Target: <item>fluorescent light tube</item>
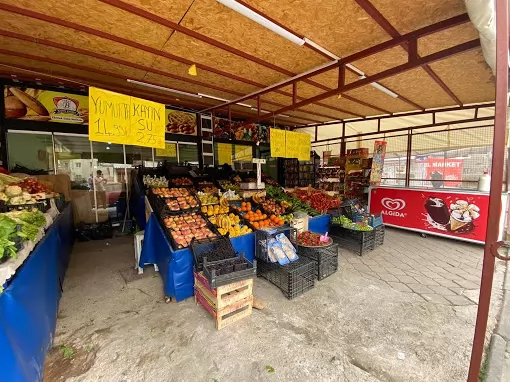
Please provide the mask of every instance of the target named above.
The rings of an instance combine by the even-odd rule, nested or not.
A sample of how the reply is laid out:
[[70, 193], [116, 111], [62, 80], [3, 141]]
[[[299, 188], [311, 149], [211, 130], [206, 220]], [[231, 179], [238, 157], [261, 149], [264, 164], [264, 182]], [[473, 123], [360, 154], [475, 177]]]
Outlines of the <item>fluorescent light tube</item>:
[[[225, 99], [218, 97], [202, 93], [198, 93], [199, 96], [216, 100], [226, 102], [231, 102], [231, 100]], [[238, 105], [250, 108], [252, 108], [252, 106], [247, 104], [241, 103], [235, 103]]]
[[398, 98], [398, 94], [395, 93], [388, 89], [376, 82], [372, 82], [371, 85], [372, 86], [377, 89], [381, 91], [394, 98]]
[[365, 77], [364, 76], [364, 73], [362, 71], [350, 64], [346, 64], [346, 67], [350, 69], [355, 72], [361, 76]]
[[273, 22], [270, 21], [264, 17], [241, 4], [233, 0], [217, 0], [218, 2], [231, 9], [239, 13], [253, 21], [263, 26], [279, 35], [300, 46], [304, 45], [305, 41], [301, 38], [291, 33]]
[[305, 37], [304, 40], [307, 44], [311, 46], [320, 51], [334, 60], [340, 60], [340, 57], [336, 55], [319, 45]]
[[142, 86], [144, 86], [156, 89], [170, 92], [196, 98], [202, 98], [202, 96], [198, 94], [185, 92], [173, 89], [160, 86], [152, 84], [129, 79], [127, 79], [127, 82]]
[[249, 108], [252, 108], [252, 106], [247, 104], [241, 103], [236, 103], [236, 105], [238, 105]]
[[[265, 113], [270, 113], [270, 111], [268, 111], [261, 109], [260, 112]], [[251, 107], [251, 110], [257, 111], [258, 109], [254, 107]]]
[[283, 117], [287, 118], [291, 116], [283, 114], [278, 114], [277, 116]]

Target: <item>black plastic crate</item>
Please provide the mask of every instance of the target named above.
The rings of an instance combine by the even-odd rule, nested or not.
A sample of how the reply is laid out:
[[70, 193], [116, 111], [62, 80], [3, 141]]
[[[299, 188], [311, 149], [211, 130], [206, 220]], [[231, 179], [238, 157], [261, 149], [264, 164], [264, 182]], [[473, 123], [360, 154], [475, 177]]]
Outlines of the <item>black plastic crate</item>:
[[[261, 229], [255, 230], [256, 240], [255, 247], [255, 254], [256, 258], [263, 260], [267, 262], [271, 262], [268, 256], [267, 244], [270, 239], [275, 238], [279, 234], [283, 233], [288, 237], [293, 246], [297, 249], [297, 229], [287, 226], [282, 226], [269, 229]], [[251, 224], [247, 225], [252, 228]]]
[[214, 225], [210, 223], [206, 216], [199, 212], [193, 211], [188, 211], [181, 214], [173, 214], [166, 212], [156, 214], [158, 217], [162, 228], [167, 238], [175, 251], [187, 248], [191, 246], [191, 244], [184, 246], [179, 246], [175, 241], [171, 233], [174, 230], [167, 228], [164, 219], [167, 217], [177, 217], [181, 215], [187, 215], [191, 213], [195, 213], [196, 215], [201, 216], [204, 220], [206, 224], [205, 228], [208, 228], [211, 232], [215, 234], [216, 236], [209, 238], [201, 239], [201, 241], [210, 241], [215, 239], [220, 236]]
[[299, 296], [314, 288], [315, 284], [315, 270], [316, 266], [314, 261], [306, 257], [301, 257], [297, 260], [286, 265], [282, 266], [277, 263], [271, 263], [264, 261], [258, 261], [257, 275], [264, 278], [279, 288], [285, 296], [289, 300]]
[[226, 259], [231, 259], [236, 257], [236, 253], [229, 239], [219, 236], [219, 237], [203, 239], [201, 240], [193, 239], [190, 245], [193, 255], [193, 259], [196, 272], [199, 272], [203, 270], [203, 262], [206, 257], [208, 262], [213, 262]]
[[213, 289], [236, 282], [255, 277], [257, 273], [257, 262], [255, 259], [252, 263], [245, 258], [243, 252], [240, 257], [231, 258], [210, 262], [209, 263], [207, 255], [203, 259], [203, 273], [208, 282], [210, 287]]
[[385, 229], [384, 225], [382, 225], [375, 228], [374, 227], [375, 241], [375, 246], [379, 246], [384, 244], [385, 230]]
[[334, 243], [328, 246], [312, 247], [298, 246], [298, 256], [304, 256], [316, 262], [316, 268], [315, 273], [316, 279], [320, 281], [326, 278], [334, 273], [338, 270], [338, 244]]
[[332, 225], [329, 234], [340, 247], [361, 255], [365, 254], [375, 248], [375, 230], [367, 231], [361, 231], [353, 230], [336, 225]]
[[17, 205], [6, 204], [3, 200], [0, 204], [0, 212], [4, 213], [6, 212], [26, 210], [31, 210], [35, 208], [44, 213], [48, 211], [50, 207], [49, 199], [43, 199], [33, 203]]

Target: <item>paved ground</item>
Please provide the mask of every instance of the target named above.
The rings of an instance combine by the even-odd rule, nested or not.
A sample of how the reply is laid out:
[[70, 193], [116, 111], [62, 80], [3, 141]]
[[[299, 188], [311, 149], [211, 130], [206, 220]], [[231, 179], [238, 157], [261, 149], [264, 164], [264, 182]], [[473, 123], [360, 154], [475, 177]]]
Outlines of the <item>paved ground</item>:
[[386, 228], [385, 245], [361, 257], [349, 252], [342, 251], [341, 255], [345, 262], [345, 268], [358, 272], [361, 276], [371, 279], [377, 279], [385, 282], [395, 289], [403, 292], [416, 293], [426, 300], [434, 303], [459, 306], [463, 305], [478, 304], [478, 293], [483, 257], [483, 247], [477, 245], [429, 236], [424, 238], [419, 235], [400, 230]]
[[[482, 249], [432, 238], [424, 239], [415, 234], [388, 230], [385, 246], [365, 257], [341, 253], [341, 271], [316, 284], [314, 289], [292, 301], [286, 300], [279, 290], [264, 280], [256, 279], [255, 294], [269, 303], [267, 308], [221, 331], [216, 331], [212, 319], [192, 299], [176, 304], [163, 304], [162, 280], [152, 272], [146, 272], [142, 278], [132, 277], [133, 255], [131, 238], [114, 239], [108, 247], [104, 242], [79, 243], [75, 248], [65, 282], [53, 350], [48, 358], [45, 371], [45, 381], [219, 381], [382, 381], [466, 381], [476, 310], [475, 299], [470, 289], [475, 280], [466, 277], [478, 273]], [[502, 272], [498, 266], [489, 328], [493, 329], [501, 295]], [[458, 286], [445, 286], [434, 280], [450, 280], [451, 275], [460, 276], [451, 280]], [[445, 287], [456, 294], [440, 293], [446, 291], [435, 287]], [[430, 285], [432, 279], [439, 285]]]

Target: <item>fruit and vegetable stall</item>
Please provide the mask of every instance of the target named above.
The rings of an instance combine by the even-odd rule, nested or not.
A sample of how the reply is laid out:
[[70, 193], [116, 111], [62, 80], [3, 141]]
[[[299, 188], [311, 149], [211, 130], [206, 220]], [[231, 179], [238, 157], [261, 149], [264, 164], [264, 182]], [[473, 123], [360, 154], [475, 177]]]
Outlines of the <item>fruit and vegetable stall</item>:
[[[62, 292], [62, 285], [73, 242], [73, 219], [71, 206], [66, 204], [60, 195], [51, 191], [51, 185], [41, 182], [34, 178], [21, 179], [0, 173], [0, 346], [4, 361], [11, 365], [13, 370], [23, 370], [23, 380], [30, 381], [42, 380], [42, 369], [39, 370], [32, 365], [43, 365], [45, 356], [51, 345], [53, 331], [55, 327], [58, 303]], [[2, 376], [10, 381], [9, 370]]]
[[[343, 203], [339, 198], [310, 187], [298, 189], [284, 189], [274, 182], [268, 182], [258, 189], [253, 187], [255, 178], [240, 179], [239, 174], [229, 179], [216, 179], [210, 176], [187, 177], [168, 173], [163, 177], [149, 176], [141, 170], [137, 177], [140, 187], [144, 189], [153, 212], [147, 220], [140, 264], [157, 264], [164, 281], [164, 292], [167, 297], [179, 301], [197, 294], [196, 287], [197, 276], [193, 270], [197, 267], [195, 252], [197, 247], [226, 239], [230, 244], [231, 248], [226, 259], [209, 254], [208, 262], [226, 261], [231, 257], [241, 257], [263, 277], [279, 287], [289, 299], [312, 288], [314, 277], [321, 279], [335, 272], [338, 268], [338, 245], [357, 251], [358, 238], [343, 234], [338, 238], [338, 227], [347, 227], [346, 216], [337, 217]], [[301, 278], [312, 274], [311, 281], [298, 288], [284, 290], [289, 276], [287, 267]], [[375, 231], [364, 218], [345, 229], [357, 232]], [[216, 272], [231, 273], [230, 277], [235, 278], [235, 264], [216, 269], [212, 266]], [[212, 285], [216, 281], [211, 278], [206, 281]], [[361, 206], [358, 214], [363, 217]]]

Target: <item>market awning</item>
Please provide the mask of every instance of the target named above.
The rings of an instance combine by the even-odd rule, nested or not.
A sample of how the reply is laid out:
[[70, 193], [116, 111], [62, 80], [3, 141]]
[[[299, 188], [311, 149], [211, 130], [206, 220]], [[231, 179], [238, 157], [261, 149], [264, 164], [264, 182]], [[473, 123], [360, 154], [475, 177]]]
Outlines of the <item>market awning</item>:
[[[64, 2], [20, 0], [16, 2], [0, 0], [0, 76], [77, 88], [93, 85], [171, 104], [200, 110], [218, 106], [265, 88], [333, 61], [333, 55], [342, 58], [373, 48], [373, 53], [350, 63], [345, 72], [345, 84], [350, 84], [405, 64], [411, 56], [421, 59], [436, 54], [441, 58], [397, 70], [374, 83], [369, 82], [343, 92], [341, 98], [334, 95], [308, 103], [309, 98], [333, 91], [339, 83], [339, 70], [329, 71], [261, 95], [260, 113], [255, 97], [231, 106], [232, 115], [254, 120], [269, 119], [273, 111], [286, 110], [275, 116], [277, 122], [292, 126], [358, 117], [490, 101], [494, 101], [494, 78], [483, 57], [478, 39], [478, 33], [469, 20], [463, 0], [347, 0], [340, 2], [333, 0], [309, 1], [246, 0], [236, 2], [251, 9], [306, 42], [302, 46], [294, 43], [215, 0], [144, 1], [140, 0], [79, 0]], [[194, 95], [178, 94], [129, 83], [128, 79], [159, 85]], [[403, 39], [408, 33], [428, 27], [428, 33], [416, 40]], [[388, 49], [375, 49], [384, 44], [400, 38], [403, 42]], [[196, 77], [187, 73], [194, 63], [197, 69]], [[214, 112], [226, 114], [224, 106]]]

